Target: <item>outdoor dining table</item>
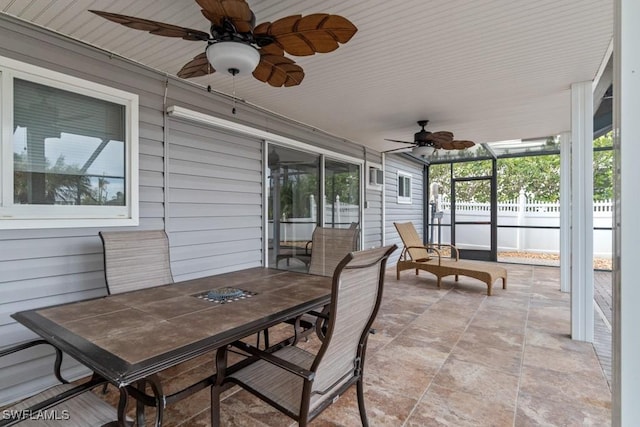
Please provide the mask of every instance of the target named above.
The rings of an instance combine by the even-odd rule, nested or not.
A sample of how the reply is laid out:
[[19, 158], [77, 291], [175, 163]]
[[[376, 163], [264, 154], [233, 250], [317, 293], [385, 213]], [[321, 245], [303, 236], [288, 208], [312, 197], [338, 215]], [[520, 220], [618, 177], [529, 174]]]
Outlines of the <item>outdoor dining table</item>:
[[[215, 375], [169, 396], [162, 395], [162, 386], [156, 374], [163, 370], [217, 349], [329, 303], [332, 279], [327, 277], [266, 268], [252, 268], [244, 270], [180, 282], [117, 295], [15, 313], [12, 317], [38, 335], [74, 358], [119, 389], [118, 425], [126, 425], [126, 409], [129, 396], [133, 396], [141, 404], [156, 406], [156, 425], [162, 424], [162, 411], [166, 404], [186, 397], [216, 382]], [[220, 302], [208, 299], [209, 291], [232, 287], [241, 290], [242, 294]], [[150, 384], [155, 396], [144, 393], [144, 383]], [[138, 422], [144, 423], [144, 415], [138, 411]]]

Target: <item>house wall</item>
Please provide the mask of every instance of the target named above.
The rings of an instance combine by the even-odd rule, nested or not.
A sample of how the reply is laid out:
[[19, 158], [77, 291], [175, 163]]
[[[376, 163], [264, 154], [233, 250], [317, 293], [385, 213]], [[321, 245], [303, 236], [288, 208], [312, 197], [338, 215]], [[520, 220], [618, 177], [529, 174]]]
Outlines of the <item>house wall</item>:
[[[396, 222], [412, 222], [420, 236], [422, 236], [423, 230], [423, 205], [424, 197], [423, 174], [423, 165], [401, 155], [389, 155], [385, 157], [385, 175], [384, 179], [385, 191], [385, 245], [395, 244], [394, 243], [398, 245], [398, 249], [391, 256], [387, 265], [395, 265], [400, 255], [403, 245], [401, 240], [393, 223]], [[398, 203], [398, 171], [410, 173], [412, 177], [411, 182], [411, 204], [402, 204]]]
[[[237, 104], [237, 115], [232, 115], [229, 100], [195, 85], [157, 72], [4, 15], [0, 15], [0, 55], [137, 94], [139, 98], [140, 184], [140, 229], [166, 229], [169, 237], [173, 273], [176, 281], [262, 265], [263, 232], [262, 225], [262, 141], [247, 135], [235, 135], [206, 125], [165, 117], [165, 106], [177, 105], [251, 126], [338, 153], [363, 159], [362, 146], [323, 133], [244, 103]], [[9, 316], [18, 311], [102, 296], [106, 293], [99, 228], [59, 228], [55, 229], [0, 230], [0, 348], [31, 339], [36, 336]], [[0, 406], [37, 391], [55, 382], [52, 376], [53, 358], [47, 349], [35, 349], [0, 361]], [[382, 193], [367, 191], [370, 208], [365, 210], [363, 229], [364, 247], [378, 246], [382, 241]], [[87, 374], [83, 367], [67, 358], [63, 366], [67, 377], [72, 378]], [[366, 160], [381, 163], [380, 153], [368, 151]]]

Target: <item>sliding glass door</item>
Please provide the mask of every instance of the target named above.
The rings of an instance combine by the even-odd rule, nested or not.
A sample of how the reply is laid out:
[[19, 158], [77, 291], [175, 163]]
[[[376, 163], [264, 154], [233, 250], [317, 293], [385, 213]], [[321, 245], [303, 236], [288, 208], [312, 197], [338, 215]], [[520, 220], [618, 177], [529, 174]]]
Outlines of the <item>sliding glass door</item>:
[[305, 257], [306, 245], [311, 239], [312, 232], [319, 222], [320, 166], [320, 155], [272, 145], [269, 148], [267, 170], [268, 189], [269, 261], [269, 267], [280, 267], [284, 264], [294, 267], [304, 268], [308, 261]]
[[[316, 226], [337, 228], [359, 227], [362, 213], [361, 198], [362, 184], [360, 164], [328, 158], [320, 154], [269, 144], [266, 169], [267, 210], [268, 266], [274, 268], [306, 271], [310, 262], [312, 233]], [[320, 196], [324, 189], [324, 197]]]
[[325, 201], [324, 226], [334, 228], [345, 228], [354, 227], [358, 225], [360, 221], [360, 166], [355, 164], [328, 159], [325, 159], [325, 175], [324, 179], [325, 185]]

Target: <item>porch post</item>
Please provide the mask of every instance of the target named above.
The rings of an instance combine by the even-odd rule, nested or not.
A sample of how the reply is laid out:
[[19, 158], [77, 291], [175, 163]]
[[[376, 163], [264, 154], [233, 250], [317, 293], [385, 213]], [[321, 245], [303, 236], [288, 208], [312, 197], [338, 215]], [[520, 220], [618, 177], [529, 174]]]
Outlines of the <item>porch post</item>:
[[560, 290], [563, 292], [570, 292], [571, 288], [571, 183], [571, 132], [562, 132], [559, 137], [560, 147], [560, 251]]
[[573, 339], [582, 341], [593, 342], [594, 329], [593, 248], [593, 91], [593, 85], [591, 81], [575, 83], [571, 85], [572, 104], [571, 115], [572, 119], [571, 158], [571, 188], [570, 203], [571, 215], [571, 335]]
[[637, 401], [640, 394], [640, 287], [637, 282], [640, 275], [640, 222], [638, 218], [640, 210], [640, 199], [637, 194], [640, 181], [640, 169], [637, 162], [640, 157], [640, 72], [640, 52], [637, 46], [640, 39], [640, 3], [636, 0], [616, 0], [614, 20], [614, 147], [615, 171], [613, 298], [613, 392], [612, 425], [617, 426], [636, 426], [640, 418], [640, 406]]

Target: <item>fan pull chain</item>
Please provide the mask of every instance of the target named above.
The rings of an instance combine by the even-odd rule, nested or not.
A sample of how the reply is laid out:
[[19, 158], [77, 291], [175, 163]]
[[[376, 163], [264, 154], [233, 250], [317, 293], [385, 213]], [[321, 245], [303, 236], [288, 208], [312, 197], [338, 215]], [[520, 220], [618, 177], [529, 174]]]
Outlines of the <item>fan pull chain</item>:
[[232, 91], [233, 101], [232, 114], [235, 115], [236, 113], [236, 101], [235, 82], [235, 77], [236, 73], [232, 73]]

